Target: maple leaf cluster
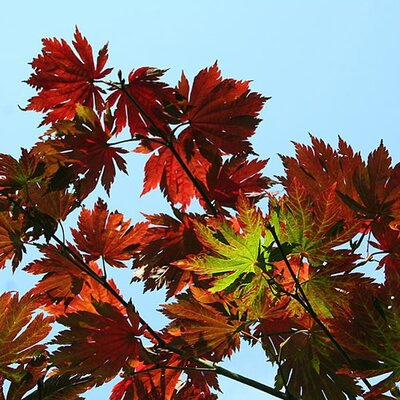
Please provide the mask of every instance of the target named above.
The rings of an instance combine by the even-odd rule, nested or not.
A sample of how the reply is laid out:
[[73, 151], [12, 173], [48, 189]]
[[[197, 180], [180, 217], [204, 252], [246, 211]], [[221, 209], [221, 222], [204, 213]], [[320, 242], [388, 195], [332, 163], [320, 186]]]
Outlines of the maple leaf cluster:
[[[184, 73], [175, 88], [162, 81], [165, 70], [147, 66], [132, 70], [125, 80], [120, 72], [116, 81], [107, 80], [113, 69], [109, 67], [107, 45], [100, 50], [95, 61], [91, 45], [76, 28], [72, 47], [66, 40], [44, 39], [42, 53], [32, 61], [33, 73], [26, 82], [38, 92], [28, 102], [26, 109], [44, 113], [42, 124], [49, 126], [31, 150], [23, 149], [19, 159], [0, 153], [0, 268], [19, 268], [29, 245], [34, 245], [41, 255], [22, 269], [41, 278], [25, 296], [7, 292], [0, 296], [3, 315], [0, 324], [0, 400], [79, 399], [89, 389], [117, 378], [109, 399], [215, 400], [220, 392], [219, 374], [251, 386], [282, 399], [398, 399], [400, 346], [400, 164], [394, 165], [383, 142], [365, 160], [340, 138], [336, 149], [312, 136], [310, 145], [295, 144], [295, 156], [281, 156], [285, 173], [275, 181], [262, 173], [268, 162], [257, 158], [250, 141], [260, 121], [259, 115], [267, 98], [250, 90], [249, 82], [223, 78], [217, 64], [201, 70], [190, 83]], [[171, 207], [171, 214], [144, 215], [144, 220], [134, 224], [118, 211], [110, 211], [105, 201], [100, 199], [91, 208], [83, 204], [100, 184], [109, 196], [117, 171], [128, 172], [125, 156], [130, 150], [147, 156], [142, 195], [159, 187]], [[112, 279], [107, 278], [107, 269], [129, 267], [133, 270], [132, 282], [143, 282], [145, 291], [165, 289], [167, 303], [159, 307], [169, 321], [165, 327], [155, 331], [130, 301], [125, 299]], [[243, 339], [253, 346], [261, 346], [267, 360], [278, 366], [274, 388], [222, 368], [219, 363], [239, 350]], [[63, 223], [77, 208], [80, 213], [67, 241]], [[55, 321], [63, 327], [49, 342], [45, 341]], [[375, 268], [383, 268], [384, 278], [380, 284], [372, 278]], [[197, 199], [201, 211], [191, 212], [192, 201]], [[280, 192], [269, 190], [276, 182], [280, 185]]]

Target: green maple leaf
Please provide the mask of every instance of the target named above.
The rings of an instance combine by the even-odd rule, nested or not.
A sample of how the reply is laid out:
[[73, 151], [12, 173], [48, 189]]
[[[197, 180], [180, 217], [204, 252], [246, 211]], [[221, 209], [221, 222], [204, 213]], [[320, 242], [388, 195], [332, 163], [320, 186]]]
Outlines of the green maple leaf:
[[208, 275], [215, 278], [209, 291], [213, 293], [225, 290], [234, 291], [240, 284], [248, 284], [256, 274], [261, 274], [265, 266], [265, 260], [263, 252], [263, 245], [269, 245], [272, 241], [272, 236], [268, 233], [264, 238], [264, 219], [259, 211], [251, 207], [246, 200], [242, 199], [239, 203], [238, 208], [239, 213], [237, 219], [240, 229], [235, 229], [231, 222], [221, 219], [215, 219], [210, 227], [200, 223], [196, 223], [196, 232], [200, 241], [208, 250], [207, 254], [189, 257], [174, 264], [181, 268], [194, 271], [200, 274]]

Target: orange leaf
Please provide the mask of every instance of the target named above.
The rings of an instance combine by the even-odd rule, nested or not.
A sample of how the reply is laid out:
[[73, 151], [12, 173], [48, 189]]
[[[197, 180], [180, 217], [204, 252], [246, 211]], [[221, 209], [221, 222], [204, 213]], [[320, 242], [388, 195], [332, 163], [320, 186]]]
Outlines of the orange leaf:
[[[81, 311], [87, 311], [91, 313], [97, 312], [92, 302], [101, 302], [110, 304], [121, 312], [123, 313], [125, 309], [119, 300], [107, 289], [98, 281], [86, 274], [81, 274], [85, 278], [79, 291], [79, 293], [75, 294], [72, 299], [56, 304], [52, 303], [46, 304], [43, 308], [52, 315], [58, 316]], [[97, 275], [100, 279], [104, 279], [101, 271], [97, 264], [93, 261], [89, 261], [88, 265]], [[108, 279], [107, 283], [115, 292], [119, 294], [119, 291], [112, 279]]]
[[[179, 204], [184, 211], [194, 197], [198, 198], [202, 197], [184, 169], [172, 151], [167, 146], [158, 146], [150, 157], [145, 166], [145, 175], [142, 195], [157, 187], [159, 185], [167, 200], [174, 205]], [[190, 138], [185, 134], [181, 134], [175, 141], [172, 137], [174, 148], [184, 163], [198, 182], [203, 187], [207, 187], [207, 173], [212, 165], [210, 161], [200, 153], [197, 149], [192, 157], [188, 157], [186, 153], [187, 144], [190, 144]], [[142, 153], [142, 146], [135, 150]]]
[[[114, 386], [109, 400], [146, 399], [156, 399], [171, 400], [173, 398], [179, 378], [183, 371], [175, 368], [181, 367], [186, 363], [179, 356], [173, 354], [165, 359], [159, 360], [159, 365], [139, 363], [136, 367], [133, 375], [125, 378]], [[172, 368], [163, 368], [163, 366], [168, 367]]]
[[243, 323], [235, 319], [231, 320], [211, 305], [197, 302], [193, 297], [187, 295], [178, 295], [178, 302], [170, 304], [164, 305], [162, 312], [173, 320], [167, 328], [167, 332], [173, 337], [172, 341], [173, 345], [182, 347], [197, 356], [211, 355], [215, 361], [219, 361], [222, 357], [231, 355], [240, 345], [240, 328]]

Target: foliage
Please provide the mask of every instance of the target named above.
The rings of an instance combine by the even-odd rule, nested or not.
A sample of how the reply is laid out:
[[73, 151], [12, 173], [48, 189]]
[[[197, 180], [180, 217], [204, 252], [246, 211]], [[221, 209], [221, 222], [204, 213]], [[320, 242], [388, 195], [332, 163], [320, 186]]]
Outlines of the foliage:
[[[0, 154], [0, 268], [18, 268], [29, 245], [34, 245], [42, 255], [23, 269], [42, 278], [25, 296], [7, 292], [0, 296], [0, 400], [81, 399], [83, 392], [119, 376], [110, 396], [111, 400], [144, 398], [174, 400], [213, 400], [219, 395], [218, 375], [223, 375], [282, 399], [395, 399], [398, 394], [396, 384], [400, 379], [400, 164], [394, 165], [383, 142], [365, 160], [340, 138], [337, 149], [312, 136], [310, 145], [295, 144], [296, 156], [281, 156], [285, 172], [276, 182], [262, 174], [268, 160], [258, 160], [249, 140], [260, 122], [258, 115], [267, 99], [249, 89], [249, 82], [223, 78], [217, 64], [199, 71], [191, 85], [184, 73], [175, 88], [161, 80], [165, 71], [147, 66], [131, 71], [126, 81], [119, 72], [117, 81], [104, 80], [110, 73], [107, 45], [100, 50], [95, 61], [90, 43], [76, 30], [72, 47], [65, 40], [43, 39], [43, 52], [32, 61], [33, 73], [26, 82], [37, 91], [25, 109], [44, 113], [42, 125], [50, 125], [31, 150], [23, 149], [19, 159]], [[83, 204], [100, 182], [108, 196], [118, 170], [127, 173], [125, 155], [131, 151], [147, 155], [142, 195], [159, 187], [171, 206], [171, 214], [144, 215], [144, 221], [133, 224], [120, 213], [109, 211], [106, 202], [100, 198], [92, 208]], [[132, 282], [143, 281], [145, 290], [166, 289], [166, 303], [160, 310], [170, 321], [161, 331], [155, 331], [130, 301], [123, 298], [114, 282], [107, 278], [107, 269], [130, 267], [134, 270]], [[276, 384], [274, 388], [222, 368], [218, 363], [238, 351], [243, 340], [264, 350], [266, 359], [277, 366]], [[66, 241], [62, 223], [76, 208], [80, 209], [76, 228], [71, 228], [71, 242]], [[49, 343], [44, 340], [55, 322], [64, 327]], [[385, 280], [378, 284], [371, 277], [375, 267], [384, 269]], [[197, 199], [202, 211], [193, 212], [192, 200]], [[281, 191], [270, 188], [279, 183]], [[376, 377], [373, 386], [367, 379]]]

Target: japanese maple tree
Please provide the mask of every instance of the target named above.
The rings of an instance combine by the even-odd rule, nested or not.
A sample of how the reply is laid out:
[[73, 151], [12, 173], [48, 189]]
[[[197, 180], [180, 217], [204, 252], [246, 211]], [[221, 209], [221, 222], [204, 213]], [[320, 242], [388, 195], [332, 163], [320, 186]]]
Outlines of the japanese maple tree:
[[[249, 82], [223, 78], [217, 63], [200, 71], [190, 83], [184, 73], [175, 87], [163, 82], [164, 70], [147, 66], [132, 70], [125, 79], [120, 71], [112, 81], [106, 44], [94, 58], [91, 45], [77, 28], [72, 45], [63, 39], [44, 39], [42, 52], [32, 62], [33, 72], [26, 82], [36, 90], [25, 109], [41, 112], [47, 129], [31, 149], [23, 149], [19, 158], [0, 153], [0, 268], [20, 269], [29, 246], [35, 246], [41, 255], [21, 267], [28, 273], [40, 276], [38, 283], [25, 294], [6, 292], [0, 295], [0, 400], [79, 400], [87, 390], [116, 378], [109, 399], [217, 400], [220, 374], [280, 399], [397, 399], [400, 394], [396, 385], [400, 378], [400, 164], [394, 165], [383, 142], [365, 160], [340, 138], [336, 149], [313, 136], [310, 145], [295, 143], [295, 156], [281, 156], [285, 173], [274, 179], [263, 175], [267, 160], [258, 159], [250, 142], [260, 121], [258, 117], [268, 98], [250, 90]], [[110, 210], [105, 200], [99, 199], [92, 207], [84, 203], [100, 183], [108, 196], [118, 172], [128, 173], [126, 156], [129, 151], [147, 155], [142, 195], [159, 187], [170, 205], [170, 213], [143, 214], [143, 220], [135, 223], [119, 212]], [[114, 268], [133, 268], [132, 284], [143, 282], [145, 291], [165, 289], [166, 301], [159, 310], [170, 321], [161, 331], [153, 328], [131, 299], [125, 298], [107, 272]], [[262, 348], [266, 360], [277, 366], [275, 388], [223, 368], [219, 363], [239, 351], [242, 341]], [[78, 218], [67, 236], [63, 224], [78, 209]], [[384, 269], [384, 280], [379, 283], [372, 278], [375, 268]]]

